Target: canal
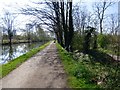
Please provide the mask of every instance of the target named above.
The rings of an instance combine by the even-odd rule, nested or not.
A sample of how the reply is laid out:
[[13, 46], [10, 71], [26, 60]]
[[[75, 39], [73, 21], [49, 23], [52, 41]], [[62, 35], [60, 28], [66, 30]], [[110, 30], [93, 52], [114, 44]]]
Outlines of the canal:
[[44, 44], [44, 42], [36, 42], [34, 43], [27, 43], [13, 44], [11, 46], [9, 45], [0, 45], [0, 64], [4, 64], [22, 55], [34, 48], [36, 48]]

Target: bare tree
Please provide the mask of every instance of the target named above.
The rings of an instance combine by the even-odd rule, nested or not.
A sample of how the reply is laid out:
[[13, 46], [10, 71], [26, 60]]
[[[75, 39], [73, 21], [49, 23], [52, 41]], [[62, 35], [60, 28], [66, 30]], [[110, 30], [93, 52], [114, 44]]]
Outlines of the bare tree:
[[116, 29], [115, 29], [117, 26], [117, 15], [115, 14], [110, 14], [109, 18], [110, 16], [110, 20], [109, 25], [111, 30], [111, 34], [115, 35], [116, 31]]
[[12, 38], [14, 33], [14, 21], [16, 17], [16, 16], [13, 15], [13, 14], [8, 11], [4, 11], [4, 17], [2, 18], [3, 22], [3, 26], [8, 35], [9, 43], [11, 46], [12, 42]]
[[81, 7], [80, 9], [80, 3], [79, 3], [73, 7], [73, 19], [74, 17], [73, 21], [75, 29], [79, 31], [80, 35], [81, 33], [81, 18], [80, 11]]
[[[37, 8], [31, 7], [29, 6], [28, 8], [24, 9], [22, 9], [23, 14], [32, 15], [37, 17], [40, 21], [41, 22], [43, 22], [40, 24], [43, 24], [49, 27], [50, 28], [52, 28], [56, 35], [56, 37], [58, 41], [58, 43], [62, 44], [60, 45], [66, 48], [66, 50], [68, 50], [69, 52], [71, 45], [71, 43], [73, 36], [74, 31], [73, 26], [72, 11], [72, 2], [67, 1], [66, 3], [64, 0], [63, 1], [63, 2], [58, 1], [56, 2], [46, 2], [42, 3], [43, 5], [44, 3], [46, 7], [42, 8]], [[39, 3], [36, 4], [41, 5], [41, 3], [37, 2]]]
[[99, 21], [99, 26], [100, 32], [102, 35], [103, 31], [103, 22], [105, 14], [105, 12], [113, 3], [112, 2], [108, 2], [104, 1], [105, 2], [99, 2], [94, 4], [94, 6], [95, 12], [97, 16]]
[[80, 34], [84, 33], [84, 30], [87, 25], [87, 22], [86, 24], [88, 17], [87, 12], [88, 14], [87, 9], [84, 5], [83, 7], [81, 6], [80, 5], [80, 4], [77, 5], [75, 5], [73, 11], [74, 9], [73, 13], [74, 23], [75, 28], [80, 31]]
[[77, 31], [78, 29], [81, 35], [82, 34], [84, 33], [84, 29], [88, 26], [91, 26], [96, 28], [97, 24], [96, 16], [94, 15], [95, 14], [89, 11], [88, 10], [86, 7], [87, 6], [83, 4], [85, 6], [82, 6], [82, 4], [77, 4], [73, 7], [73, 15], [74, 21], [73, 20], [74, 24], [74, 25]]

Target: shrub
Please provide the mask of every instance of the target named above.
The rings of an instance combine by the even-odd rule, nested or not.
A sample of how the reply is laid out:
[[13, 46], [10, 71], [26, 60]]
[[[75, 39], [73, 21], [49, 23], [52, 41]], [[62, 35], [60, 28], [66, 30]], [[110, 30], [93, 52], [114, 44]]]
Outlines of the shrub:
[[98, 43], [100, 47], [106, 49], [108, 45], [110, 42], [109, 37], [108, 39], [107, 35], [98, 35]]
[[74, 38], [73, 36], [72, 42], [73, 50], [79, 50], [79, 51], [83, 50], [83, 36], [81, 35], [77, 32], [75, 32], [74, 34]]

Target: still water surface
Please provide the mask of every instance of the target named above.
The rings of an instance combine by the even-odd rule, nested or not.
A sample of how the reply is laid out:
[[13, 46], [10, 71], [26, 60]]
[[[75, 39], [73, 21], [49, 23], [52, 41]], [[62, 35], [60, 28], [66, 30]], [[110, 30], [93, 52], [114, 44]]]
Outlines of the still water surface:
[[36, 48], [42, 45], [43, 44], [45, 43], [41, 42], [38, 42], [36, 43], [27, 43], [13, 44], [12, 46], [6, 45], [0, 45], [0, 64], [4, 64], [10, 61], [11, 60], [12, 60], [20, 56], [21, 55], [25, 54], [25, 53], [34, 48]]

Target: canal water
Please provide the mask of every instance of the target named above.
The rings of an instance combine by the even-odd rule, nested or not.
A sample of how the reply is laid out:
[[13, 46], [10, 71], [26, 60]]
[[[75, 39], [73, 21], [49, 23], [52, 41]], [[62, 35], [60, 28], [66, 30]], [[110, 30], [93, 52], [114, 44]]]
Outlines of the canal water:
[[0, 45], [0, 64], [4, 64], [22, 55], [34, 48], [36, 48], [44, 44], [43, 42], [38, 42], [36, 43], [26, 43], [14, 44], [10, 46], [8, 45]]

